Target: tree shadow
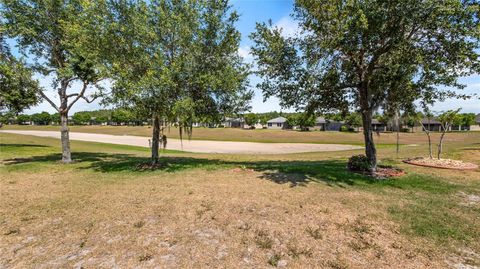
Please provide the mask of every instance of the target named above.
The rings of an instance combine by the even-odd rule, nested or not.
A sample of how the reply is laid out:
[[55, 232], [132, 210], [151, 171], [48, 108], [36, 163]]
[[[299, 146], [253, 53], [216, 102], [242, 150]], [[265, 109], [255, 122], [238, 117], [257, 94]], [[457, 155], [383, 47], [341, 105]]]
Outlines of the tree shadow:
[[49, 147], [51, 146], [43, 145], [27, 144], [8, 144], [0, 143], [0, 148], [7, 147]]
[[[313, 182], [323, 182], [330, 186], [337, 186], [344, 187], [347, 185], [354, 185], [358, 183], [371, 183], [376, 182], [372, 178], [351, 172], [346, 169], [346, 162], [341, 160], [297, 161], [231, 161], [212, 158], [202, 158], [182, 156], [164, 156], [159, 160], [162, 163], [161, 168], [154, 170], [138, 168], [140, 164], [149, 163], [149, 157], [141, 157], [129, 154], [82, 152], [74, 152], [71, 157], [79, 164], [76, 168], [82, 170], [86, 170], [91, 169], [98, 172], [104, 173], [127, 172], [137, 173], [154, 172], [161, 172], [172, 173], [184, 170], [202, 168], [207, 170], [226, 169], [235, 169], [231, 172], [246, 169], [261, 172], [260, 179], [267, 180], [279, 184], [288, 184], [292, 187], [301, 187]], [[13, 165], [38, 162], [60, 163], [61, 155], [56, 153], [46, 155], [27, 157], [29, 158], [14, 158], [1, 161], [5, 165]]]
[[339, 160], [320, 160], [318, 161], [271, 161], [255, 162], [250, 164], [251, 169], [262, 172], [263, 174], [260, 178], [265, 179], [280, 184], [290, 184], [290, 187], [305, 186], [309, 183], [316, 183], [323, 182], [330, 186], [335, 186], [346, 187], [346, 185], [354, 185], [360, 183], [374, 183], [375, 180], [367, 176], [351, 172], [347, 170], [345, 161]]

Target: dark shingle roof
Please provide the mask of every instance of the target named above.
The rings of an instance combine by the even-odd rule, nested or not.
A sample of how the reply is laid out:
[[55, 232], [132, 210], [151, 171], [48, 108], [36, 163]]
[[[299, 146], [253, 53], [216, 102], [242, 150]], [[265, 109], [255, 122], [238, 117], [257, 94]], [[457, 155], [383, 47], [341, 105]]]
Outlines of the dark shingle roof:
[[422, 120], [422, 124], [432, 124], [434, 125], [441, 124], [438, 120], [434, 119], [423, 118]]
[[284, 123], [288, 120], [286, 118], [282, 117], [279, 117], [272, 119], [266, 122], [269, 123]]

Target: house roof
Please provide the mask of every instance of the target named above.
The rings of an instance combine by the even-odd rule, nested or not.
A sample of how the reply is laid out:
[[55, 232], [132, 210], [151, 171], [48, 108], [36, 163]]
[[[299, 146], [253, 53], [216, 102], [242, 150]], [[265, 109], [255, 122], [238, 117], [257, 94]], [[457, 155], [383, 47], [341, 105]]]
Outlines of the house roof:
[[282, 117], [279, 117], [272, 119], [266, 122], [269, 123], [284, 123], [288, 120], [286, 118]]
[[241, 118], [231, 118], [227, 117], [226, 119], [225, 117], [225, 122], [243, 122], [243, 119]]
[[316, 120], [317, 125], [318, 124], [322, 124], [326, 123], [326, 119], [323, 117], [317, 117]]
[[372, 124], [378, 125], [382, 124], [384, 123], [382, 123], [377, 119], [372, 119]]
[[422, 120], [422, 124], [432, 124], [437, 125], [441, 124], [438, 120], [434, 119], [423, 118]]

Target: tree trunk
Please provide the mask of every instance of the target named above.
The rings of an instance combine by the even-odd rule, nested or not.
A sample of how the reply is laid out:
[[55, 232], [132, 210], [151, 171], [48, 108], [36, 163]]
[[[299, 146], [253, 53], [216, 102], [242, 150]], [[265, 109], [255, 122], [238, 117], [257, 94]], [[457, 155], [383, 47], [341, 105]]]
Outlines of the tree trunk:
[[400, 128], [399, 117], [399, 113], [398, 108], [395, 112], [395, 116], [396, 132], [396, 155], [398, 159], [399, 149], [399, 132]]
[[370, 167], [370, 172], [375, 172], [377, 167], [376, 149], [375, 146], [373, 139], [372, 123], [372, 119], [373, 111], [370, 109], [366, 110], [363, 110], [362, 113], [363, 131], [365, 143], [365, 150], [366, 154]]
[[61, 134], [62, 154], [62, 162], [65, 163], [71, 163], [72, 161], [71, 156], [70, 143], [69, 138], [68, 117], [68, 112], [61, 112], [60, 114], [61, 130]]
[[433, 158], [432, 147], [431, 138], [429, 133], [427, 132], [428, 141], [429, 149], [429, 156], [431, 160]]
[[154, 115], [152, 124], [153, 124], [152, 144], [151, 149], [151, 158], [152, 164], [158, 164], [159, 162], [159, 149], [160, 129], [160, 120], [158, 115]]
[[443, 131], [439, 141], [438, 147], [437, 158], [440, 159], [443, 149], [443, 140], [446, 132], [444, 128], [444, 131]]

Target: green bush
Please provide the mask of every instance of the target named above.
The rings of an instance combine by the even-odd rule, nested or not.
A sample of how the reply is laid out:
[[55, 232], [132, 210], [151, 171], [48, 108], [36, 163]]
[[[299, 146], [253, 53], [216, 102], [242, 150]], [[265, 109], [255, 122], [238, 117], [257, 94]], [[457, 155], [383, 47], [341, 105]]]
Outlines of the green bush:
[[364, 155], [355, 155], [351, 157], [350, 157], [348, 161], [348, 169], [352, 170], [353, 171], [368, 171], [369, 169], [369, 163], [367, 157]]
[[346, 125], [342, 125], [340, 129], [341, 132], [348, 132], [349, 130], [349, 129]]

